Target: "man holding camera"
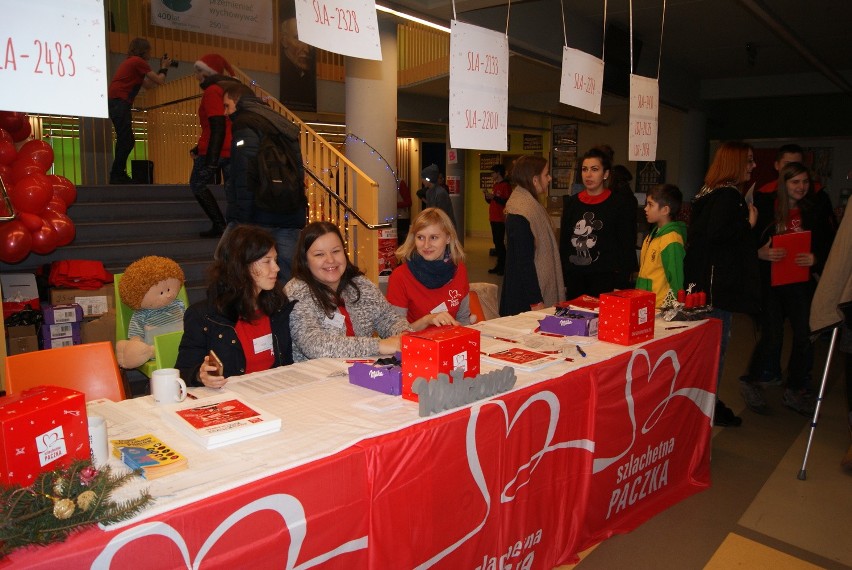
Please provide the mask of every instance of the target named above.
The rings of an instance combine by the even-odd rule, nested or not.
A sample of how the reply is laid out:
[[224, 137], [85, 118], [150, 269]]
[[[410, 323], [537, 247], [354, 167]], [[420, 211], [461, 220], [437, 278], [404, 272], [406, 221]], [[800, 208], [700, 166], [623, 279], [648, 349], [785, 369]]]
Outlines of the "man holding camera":
[[166, 54], [161, 58], [159, 71], [154, 72], [147, 61], [151, 56], [151, 46], [147, 39], [137, 37], [132, 40], [128, 49], [128, 56], [118, 68], [108, 87], [108, 102], [109, 116], [114, 126], [116, 134], [116, 142], [113, 162], [110, 173], [109, 184], [126, 184], [132, 182], [126, 171], [127, 160], [134, 147], [135, 143], [132, 127], [132, 104], [141, 87], [152, 89], [165, 83], [169, 67], [178, 65]]

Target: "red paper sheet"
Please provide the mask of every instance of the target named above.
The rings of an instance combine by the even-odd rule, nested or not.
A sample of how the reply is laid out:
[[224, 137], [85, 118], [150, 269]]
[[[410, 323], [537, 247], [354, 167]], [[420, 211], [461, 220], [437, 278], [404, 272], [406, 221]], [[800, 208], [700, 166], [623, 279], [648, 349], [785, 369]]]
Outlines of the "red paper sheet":
[[811, 249], [811, 231], [806, 231], [781, 234], [772, 237], [772, 248], [782, 248], [786, 250], [786, 254], [783, 259], [771, 263], [771, 285], [776, 286], [804, 282], [809, 279], [810, 267], [796, 266], [795, 259], [798, 253], [809, 253]]

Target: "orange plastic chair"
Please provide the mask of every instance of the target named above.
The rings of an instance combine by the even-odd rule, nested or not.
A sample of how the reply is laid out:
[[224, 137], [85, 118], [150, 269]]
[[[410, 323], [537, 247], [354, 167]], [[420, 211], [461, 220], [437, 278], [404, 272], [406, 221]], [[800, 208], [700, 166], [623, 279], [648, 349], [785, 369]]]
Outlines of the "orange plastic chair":
[[55, 385], [83, 392], [87, 401], [102, 398], [118, 401], [124, 400], [126, 396], [125, 386], [115, 356], [111, 342], [99, 342], [31, 352], [7, 357], [5, 361], [5, 373], [6, 391], [11, 395], [39, 385]]
[[480, 302], [478, 294], [474, 291], [470, 290], [469, 293], [469, 302], [470, 314], [476, 316], [476, 323], [481, 322], [486, 320], [486, 318]]

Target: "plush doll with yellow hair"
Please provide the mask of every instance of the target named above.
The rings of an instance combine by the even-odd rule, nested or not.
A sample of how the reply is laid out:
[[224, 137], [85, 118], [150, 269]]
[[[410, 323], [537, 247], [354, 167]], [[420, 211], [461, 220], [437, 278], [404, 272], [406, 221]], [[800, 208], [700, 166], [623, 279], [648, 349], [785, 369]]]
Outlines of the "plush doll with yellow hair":
[[116, 342], [116, 354], [119, 365], [123, 368], [136, 368], [154, 357], [153, 337], [158, 335], [183, 329], [184, 302], [176, 298], [185, 280], [184, 273], [178, 264], [169, 258], [154, 256], [146, 256], [128, 266], [119, 284], [119, 291], [122, 301], [134, 310], [128, 329], [128, 340]]

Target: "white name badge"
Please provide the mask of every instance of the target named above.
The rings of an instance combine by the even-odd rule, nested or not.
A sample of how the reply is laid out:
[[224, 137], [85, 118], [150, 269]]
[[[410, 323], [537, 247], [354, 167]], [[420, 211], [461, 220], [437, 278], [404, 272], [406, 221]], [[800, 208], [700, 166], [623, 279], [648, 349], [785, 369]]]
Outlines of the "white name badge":
[[272, 337], [271, 333], [254, 339], [253, 342], [254, 353], [259, 354], [268, 351], [272, 351], [273, 347]]
[[345, 319], [343, 315], [338, 311], [334, 313], [332, 318], [326, 317], [324, 322], [326, 326], [330, 326], [334, 328], [342, 329], [345, 328]]
[[443, 302], [437, 306], [430, 311], [430, 314], [435, 314], [443, 312], [448, 312], [448, 310], [447, 306], [445, 302]]

